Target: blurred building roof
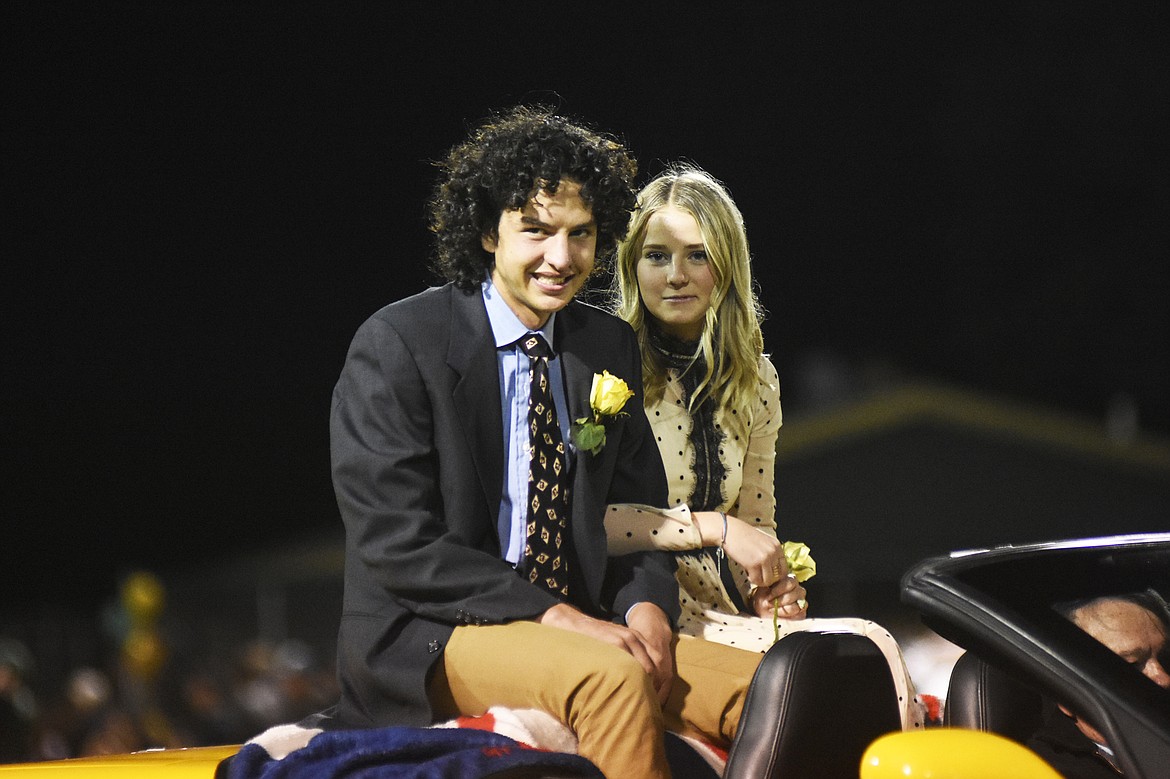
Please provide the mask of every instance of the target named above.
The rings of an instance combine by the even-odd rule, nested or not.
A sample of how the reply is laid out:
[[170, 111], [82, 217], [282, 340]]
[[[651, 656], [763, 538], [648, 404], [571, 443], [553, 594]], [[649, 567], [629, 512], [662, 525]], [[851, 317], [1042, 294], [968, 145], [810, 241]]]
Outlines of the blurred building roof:
[[903, 384], [807, 417], [789, 415], [781, 432], [776, 476], [780, 537], [809, 543], [819, 567], [814, 586], [821, 609], [817, 614], [870, 612], [896, 600], [898, 580], [905, 569], [922, 558], [959, 549], [1054, 539], [1161, 530], [1170, 528], [1170, 441], [1146, 437], [1129, 424], [1123, 409], [1104, 422], [1061, 414], [955, 388], [921, 384]]

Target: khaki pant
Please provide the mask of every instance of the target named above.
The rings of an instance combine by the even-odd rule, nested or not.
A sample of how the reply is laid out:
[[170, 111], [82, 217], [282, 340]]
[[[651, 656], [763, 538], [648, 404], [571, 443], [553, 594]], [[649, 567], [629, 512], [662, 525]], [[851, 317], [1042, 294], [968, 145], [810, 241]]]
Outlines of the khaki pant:
[[648, 676], [630, 654], [609, 645], [563, 629], [523, 621], [501, 625], [456, 627], [428, 689], [438, 716], [479, 715], [492, 706], [538, 709], [550, 713], [568, 725], [577, 734], [580, 754], [590, 759], [609, 777], [670, 777], [663, 749], [663, 729], [695, 736], [726, 748], [735, 736], [748, 686], [762, 655], [686, 636], [675, 638], [676, 674], [667, 704], [660, 708]]

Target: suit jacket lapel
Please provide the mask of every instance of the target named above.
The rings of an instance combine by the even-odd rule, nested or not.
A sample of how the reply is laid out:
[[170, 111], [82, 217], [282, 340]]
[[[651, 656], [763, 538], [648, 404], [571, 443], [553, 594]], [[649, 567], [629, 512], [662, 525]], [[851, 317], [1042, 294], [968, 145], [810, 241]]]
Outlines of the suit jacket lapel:
[[[573, 505], [573, 535], [582, 576], [594, 601], [599, 597], [607, 554], [604, 532], [588, 527], [589, 523], [602, 516], [606, 496], [598, 494], [597, 476], [605, 451], [597, 456], [578, 450], [576, 454]], [[556, 333], [556, 349], [560, 357], [565, 381], [565, 391], [571, 420], [590, 415], [589, 400], [593, 374], [601, 370], [596, 367], [603, 358], [605, 345], [592, 342], [590, 333], [584, 326], [584, 318], [574, 302], [557, 314]]]
[[[587, 416], [589, 412], [589, 394], [591, 389], [593, 372], [581, 353], [570, 346], [559, 352], [562, 362], [566, 396], [570, 421]], [[571, 344], [572, 338], [566, 341]]]
[[[578, 314], [577, 304], [572, 303], [558, 314], [556, 329], [556, 350], [561, 360], [570, 421], [591, 415], [589, 400], [594, 372], [600, 372], [595, 366], [603, 353], [604, 346], [591, 341], [591, 335], [581, 324], [581, 318]], [[584, 453], [578, 452], [579, 463]]]
[[491, 517], [495, 518], [500, 506], [504, 470], [503, 453], [503, 435], [497, 359], [489, 324], [481, 295], [477, 292], [466, 294], [451, 286], [450, 293], [452, 298], [451, 317], [447, 363], [459, 375], [453, 394], [464, 434]]

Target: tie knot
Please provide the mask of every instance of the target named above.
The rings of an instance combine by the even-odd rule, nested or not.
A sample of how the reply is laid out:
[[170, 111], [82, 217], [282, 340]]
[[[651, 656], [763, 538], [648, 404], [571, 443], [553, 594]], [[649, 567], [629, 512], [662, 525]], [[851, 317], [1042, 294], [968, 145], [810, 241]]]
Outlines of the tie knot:
[[543, 358], [547, 358], [551, 356], [551, 350], [542, 335], [535, 333], [528, 333], [519, 340], [519, 347], [532, 359]]

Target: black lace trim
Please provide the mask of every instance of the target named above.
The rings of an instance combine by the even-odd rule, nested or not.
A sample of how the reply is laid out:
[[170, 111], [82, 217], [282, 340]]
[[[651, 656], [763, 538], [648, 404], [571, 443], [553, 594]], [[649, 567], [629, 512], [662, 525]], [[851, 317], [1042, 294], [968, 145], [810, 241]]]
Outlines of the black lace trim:
[[[724, 502], [723, 486], [726, 470], [719, 452], [725, 434], [715, 426], [715, 402], [708, 394], [693, 412], [690, 438], [694, 451], [692, 467], [695, 477], [694, 490], [687, 503], [692, 511], [718, 511]], [[649, 339], [650, 345], [663, 359], [667, 366], [679, 374], [684, 405], [689, 402], [706, 371], [706, 365], [697, 341], [687, 343], [652, 328]]]
[[[690, 439], [695, 453], [692, 468], [695, 475], [695, 487], [687, 503], [692, 511], [719, 511], [724, 502], [723, 486], [726, 469], [719, 451], [725, 434], [715, 426], [715, 402], [709, 394], [692, 413], [692, 424]], [[651, 328], [649, 343], [663, 359], [667, 366], [679, 374], [684, 405], [689, 402], [706, 371], [706, 364], [697, 342], [685, 342]], [[721, 565], [712, 549], [681, 553], [714, 567], [731, 602], [740, 613], [747, 613], [746, 605], [735, 584], [730, 566]]]

